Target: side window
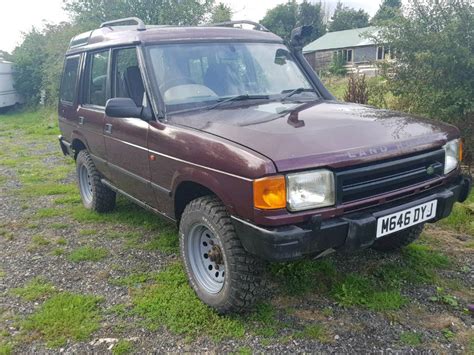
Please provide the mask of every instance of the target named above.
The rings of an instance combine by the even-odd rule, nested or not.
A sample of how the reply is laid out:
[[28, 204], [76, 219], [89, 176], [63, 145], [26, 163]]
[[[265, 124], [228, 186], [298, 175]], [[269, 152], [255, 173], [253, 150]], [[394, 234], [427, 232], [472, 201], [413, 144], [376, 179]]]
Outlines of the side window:
[[76, 57], [66, 58], [63, 75], [61, 83], [60, 100], [64, 102], [73, 102], [74, 100], [78, 75], [79, 58], [77, 55]]
[[138, 63], [136, 48], [131, 48], [119, 49], [114, 51], [114, 58], [113, 91], [112, 93], [113, 97], [120, 97], [131, 98], [138, 107], [143, 105], [144, 87]]
[[87, 84], [85, 90], [84, 104], [88, 104], [100, 106], [105, 106], [107, 98], [107, 80], [108, 70], [109, 50], [98, 52], [89, 55], [89, 58], [87, 68]]

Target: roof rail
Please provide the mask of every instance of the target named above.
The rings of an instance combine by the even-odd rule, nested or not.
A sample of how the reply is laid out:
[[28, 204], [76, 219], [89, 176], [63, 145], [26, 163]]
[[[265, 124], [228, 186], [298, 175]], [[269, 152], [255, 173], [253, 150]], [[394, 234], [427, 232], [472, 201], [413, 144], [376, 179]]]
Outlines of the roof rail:
[[267, 32], [269, 32], [269, 30], [265, 27], [259, 23], [253, 21], [247, 20], [238, 20], [234, 21], [228, 21], [217, 23], [207, 24], [203, 26], [219, 26], [226, 27], [230, 26], [234, 27], [234, 25], [238, 25], [245, 24], [253, 25], [255, 30]]
[[144, 22], [144, 21], [137, 17], [129, 17], [127, 18], [123, 18], [115, 20], [109, 21], [108, 21], [101, 23], [100, 28], [107, 27], [111, 27], [111, 25], [122, 24], [125, 22], [129, 22], [134, 21], [137, 25], [137, 29], [138, 31], [142, 31], [146, 30], [146, 26]]

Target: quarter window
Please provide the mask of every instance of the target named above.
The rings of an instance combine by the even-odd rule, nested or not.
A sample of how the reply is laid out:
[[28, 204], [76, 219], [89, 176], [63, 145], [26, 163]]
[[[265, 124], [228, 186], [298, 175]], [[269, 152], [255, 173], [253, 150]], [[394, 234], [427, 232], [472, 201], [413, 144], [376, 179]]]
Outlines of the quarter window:
[[74, 57], [70, 58], [67, 58], [66, 61], [63, 74], [61, 85], [60, 100], [64, 102], [73, 102], [76, 90], [77, 79], [78, 75], [79, 57]]
[[107, 79], [109, 55], [109, 50], [93, 53], [89, 58], [86, 90], [84, 103], [104, 107], [107, 99]]

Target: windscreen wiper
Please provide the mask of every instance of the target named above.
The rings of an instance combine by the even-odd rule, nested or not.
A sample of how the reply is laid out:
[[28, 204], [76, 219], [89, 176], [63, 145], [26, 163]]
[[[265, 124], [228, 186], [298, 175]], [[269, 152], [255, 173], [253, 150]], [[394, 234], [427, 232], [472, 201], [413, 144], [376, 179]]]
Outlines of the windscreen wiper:
[[226, 98], [220, 99], [217, 103], [205, 108], [211, 110], [224, 104], [229, 102], [238, 101], [250, 100], [269, 99], [269, 95], [258, 95], [240, 94], [242, 95], [238, 95]]
[[301, 87], [290, 91], [285, 90], [281, 93], [289, 92], [281, 98], [281, 101], [284, 101], [294, 95], [299, 94], [303, 92], [317, 92], [312, 88], [305, 88]]

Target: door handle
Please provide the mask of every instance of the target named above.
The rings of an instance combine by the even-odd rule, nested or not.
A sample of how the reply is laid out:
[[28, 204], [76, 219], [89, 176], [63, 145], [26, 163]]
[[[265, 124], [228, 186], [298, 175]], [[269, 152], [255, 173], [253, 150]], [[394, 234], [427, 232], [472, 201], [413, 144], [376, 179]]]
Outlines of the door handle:
[[84, 117], [80, 116], [79, 117], [79, 124], [82, 125], [84, 124], [84, 119], [85, 121]]
[[105, 133], [110, 134], [112, 133], [112, 124], [108, 123], [106, 124], [105, 125]]

